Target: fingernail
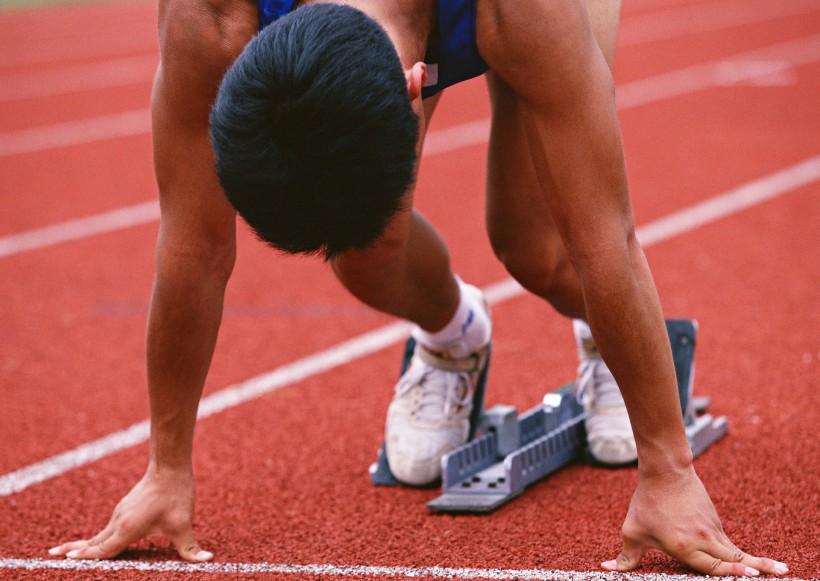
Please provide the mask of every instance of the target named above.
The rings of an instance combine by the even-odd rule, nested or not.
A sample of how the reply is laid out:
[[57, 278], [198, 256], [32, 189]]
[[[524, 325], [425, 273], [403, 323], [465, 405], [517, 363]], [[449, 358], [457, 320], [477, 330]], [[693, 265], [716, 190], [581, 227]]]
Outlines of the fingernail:
[[201, 561], [205, 561], [209, 560], [213, 558], [213, 554], [209, 552], [204, 550], [200, 550], [195, 554], [194, 558], [197, 560]]
[[68, 552], [65, 556], [70, 559], [77, 557], [79, 553], [79, 549]]
[[615, 560], [609, 560], [611, 561], [602, 562], [601, 565], [604, 568], [610, 570], [617, 570], [617, 561]]
[[750, 567], [746, 567], [743, 573], [747, 576], [759, 576], [760, 572], [759, 571], [755, 569]]
[[49, 548], [48, 553], [51, 555], [55, 556], [60, 554], [59, 551], [59, 547], [55, 547], [50, 549]]
[[789, 569], [787, 565], [783, 563], [777, 562], [775, 562], [775, 566], [774, 568], [777, 575], [781, 575], [785, 574], [789, 572]]

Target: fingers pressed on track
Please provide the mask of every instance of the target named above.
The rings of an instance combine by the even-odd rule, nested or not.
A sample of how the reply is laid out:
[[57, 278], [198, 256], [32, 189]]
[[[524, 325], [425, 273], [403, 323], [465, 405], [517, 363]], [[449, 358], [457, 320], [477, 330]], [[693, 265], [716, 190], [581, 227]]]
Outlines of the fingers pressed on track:
[[102, 540], [95, 544], [90, 543], [86, 546], [67, 553], [65, 556], [71, 559], [105, 559], [114, 557], [123, 551], [130, 543], [132, 539], [116, 530], [113, 534], [107, 536]]
[[50, 555], [55, 556], [63, 556], [72, 551], [83, 547], [87, 546], [89, 542], [88, 540], [77, 540], [75, 541], [67, 542], [52, 548], [48, 551]]
[[762, 573], [778, 575], [783, 575], [789, 572], [788, 566], [786, 564], [767, 558], [752, 556], [738, 548], [724, 534], [722, 539], [715, 543], [714, 547], [706, 548], [704, 552], [715, 557], [726, 563], [738, 563]]
[[119, 549], [116, 553], [112, 552], [112, 548], [116, 548], [122, 542], [121, 538], [125, 538], [124, 535], [118, 534], [117, 528], [114, 523], [116, 519], [112, 519], [106, 527], [91, 539], [72, 541], [53, 548], [48, 553], [55, 556], [64, 556], [70, 559], [96, 559], [113, 557], [127, 546], [128, 542]]
[[653, 548], [653, 544], [643, 541], [624, 533], [623, 535], [622, 550], [616, 559], [600, 563], [604, 569], [612, 571], [631, 571], [639, 566], [646, 552]]
[[193, 529], [189, 526], [180, 533], [171, 539], [178, 553], [182, 558], [190, 561], [199, 562], [209, 561], [213, 558], [213, 554], [202, 549], [198, 544], [193, 534]]
[[705, 574], [717, 576], [730, 576], [755, 577], [760, 575], [760, 571], [742, 562], [731, 562], [725, 561], [713, 555], [703, 551], [695, 551], [685, 558], [680, 559], [686, 564], [697, 571]]

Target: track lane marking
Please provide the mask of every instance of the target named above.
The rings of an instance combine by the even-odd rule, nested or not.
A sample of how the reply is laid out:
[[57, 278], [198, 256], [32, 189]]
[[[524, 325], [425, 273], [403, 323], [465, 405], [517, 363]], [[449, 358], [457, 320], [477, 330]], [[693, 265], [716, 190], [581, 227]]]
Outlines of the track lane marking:
[[786, 2], [750, 2], [746, 0], [727, 0], [705, 4], [695, 4], [672, 8], [653, 13], [628, 17], [623, 19], [618, 29], [618, 48], [650, 43], [692, 35], [761, 23], [768, 21], [820, 12], [820, 4], [815, 0], [790, 0]]
[[[216, 392], [201, 400], [197, 419], [203, 419], [274, 391], [358, 359], [398, 343], [406, 337], [410, 328], [409, 322], [396, 322], [352, 338], [327, 349]], [[820, 181], [820, 154], [804, 161], [658, 219], [638, 228], [637, 236], [645, 248], [711, 223], [786, 193]], [[8, 496], [77, 468], [149, 440], [149, 421], [145, 420], [120, 431], [4, 475], [0, 479], [0, 497]], [[490, 304], [497, 304], [521, 295], [525, 292], [512, 278], [506, 278], [484, 289]]]
[[[338, 577], [382, 577], [466, 579], [552, 581], [692, 581], [693, 576], [658, 573], [621, 573], [598, 571], [574, 571], [526, 569], [431, 567], [376, 566], [328, 564], [242, 563], [190, 563], [174, 561], [154, 562], [119, 560], [63, 560], [0, 558], [0, 569], [92, 571], [106, 571], [171, 572], [217, 574], [281, 574]], [[748, 580], [748, 578], [722, 577], [726, 581]], [[807, 581], [802, 579], [778, 577], [783, 581]]]
[[0, 134], [0, 157], [4, 157], [32, 153], [132, 136], [149, 134], [151, 127], [150, 110], [146, 108], [104, 115], [9, 132]]
[[638, 229], [637, 236], [643, 246], [650, 246], [656, 243], [696, 229], [701, 226], [721, 219], [786, 193], [820, 181], [820, 154], [788, 168], [748, 183], [715, 197], [711, 198], [663, 218], [658, 219]]
[[126, 85], [151, 82], [160, 59], [155, 52], [149, 55], [131, 56], [107, 60], [103, 62], [68, 66], [57, 69], [12, 75], [4, 75], [0, 88], [0, 102], [30, 99], [117, 87]]
[[157, 221], [160, 219], [160, 209], [158, 201], [150, 201], [99, 214], [59, 223], [42, 228], [31, 230], [18, 234], [0, 238], [0, 258], [39, 249], [74, 240], [78, 240], [101, 234], [120, 230]]
[[38, 66], [52, 64], [60, 65], [67, 62], [112, 57], [127, 57], [139, 53], [152, 52], [158, 55], [157, 18], [152, 18], [150, 23], [136, 23], [136, 26], [145, 27], [141, 34], [134, 28], [135, 24], [131, 19], [122, 26], [109, 23], [96, 26], [104, 34], [86, 35], [82, 38], [50, 35], [45, 37], [32, 38], [30, 34], [25, 39], [30, 42], [21, 52], [21, 44], [0, 48], [0, 75], [7, 69], [28, 66]]
[[820, 61], [820, 34], [810, 36], [741, 53], [734, 56], [659, 74], [645, 79], [633, 81], [616, 87], [617, 104], [619, 111], [680, 96], [688, 95], [711, 88], [736, 86], [746, 82], [765, 80], [774, 73], [781, 73], [796, 67], [811, 64]]
[[[622, 111], [712, 87], [738, 83], [771, 73], [771, 67], [730, 67], [730, 63], [762, 61], [788, 62], [793, 66], [820, 61], [820, 34], [737, 55], [732, 58], [678, 70], [618, 86], [618, 109]], [[157, 221], [160, 216], [158, 201], [149, 201], [119, 209], [23, 232], [0, 237], [0, 258], [48, 247], [66, 242]], [[27, 130], [20, 141], [0, 134], [0, 156], [15, 148], [35, 151], [39, 147], [61, 143], [67, 146], [96, 140], [108, 132], [112, 135], [123, 136], [140, 134], [150, 130], [150, 116], [148, 110], [140, 110], [69, 124], [61, 124], [59, 131]], [[431, 132], [426, 136], [423, 156], [430, 156], [449, 152], [465, 147], [487, 143], [491, 121], [486, 118]], [[68, 126], [76, 133], [72, 143], [62, 131]]]

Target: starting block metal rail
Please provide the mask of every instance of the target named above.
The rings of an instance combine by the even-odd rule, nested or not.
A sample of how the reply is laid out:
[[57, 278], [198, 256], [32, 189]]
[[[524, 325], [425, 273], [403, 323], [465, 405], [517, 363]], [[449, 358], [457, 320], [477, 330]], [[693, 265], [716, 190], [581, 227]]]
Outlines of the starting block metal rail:
[[[514, 407], [501, 404], [483, 412], [484, 384], [479, 387], [480, 397], [474, 404], [481, 412], [475, 416], [477, 421], [476, 431], [480, 436], [442, 458], [442, 494], [426, 505], [434, 512], [488, 513], [519, 495], [530, 485], [578, 459], [585, 457], [586, 445], [583, 408], [576, 397], [574, 384], [569, 384], [554, 392], [547, 393], [541, 404], [519, 415]], [[697, 325], [693, 321], [677, 319], [666, 322], [671, 343], [686, 434], [695, 457], [728, 433], [728, 423], [725, 417], [714, 418], [705, 412], [709, 398], [693, 398], [694, 352]], [[371, 469], [373, 483], [386, 485], [399, 484], [392, 476], [383, 451]]]

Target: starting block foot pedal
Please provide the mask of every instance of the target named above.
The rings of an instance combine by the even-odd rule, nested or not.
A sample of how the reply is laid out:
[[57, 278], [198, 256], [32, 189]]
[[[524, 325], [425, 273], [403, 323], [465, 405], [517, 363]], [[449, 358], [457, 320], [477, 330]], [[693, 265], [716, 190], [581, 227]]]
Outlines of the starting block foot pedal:
[[[586, 452], [583, 409], [575, 396], [573, 383], [558, 390], [546, 395], [542, 404], [518, 416], [513, 406], [496, 406], [485, 413], [481, 423], [483, 435], [442, 458], [442, 495], [427, 504], [428, 508], [436, 512], [465, 513], [489, 513], [522, 493], [527, 486], [565, 466]], [[672, 348], [681, 405], [688, 441], [695, 457], [727, 433], [728, 423], [724, 417], [714, 419], [708, 414], [700, 415], [709, 399], [692, 397], [696, 323], [688, 320], [666, 320], [667, 328]]]
[[[480, 422], [484, 414], [484, 400], [491, 353], [491, 346], [484, 367], [480, 372], [473, 398], [473, 405], [469, 423], [468, 442], [474, 439], [478, 431]], [[368, 468], [372, 484], [382, 486], [408, 486], [395, 478], [389, 465], [384, 444], [382, 444], [377, 455], [377, 460]], [[417, 344], [411, 336], [406, 342], [403, 354], [400, 376], [404, 374], [409, 366]], [[429, 488], [438, 486], [440, 482], [436, 481], [428, 485], [416, 488]]]

